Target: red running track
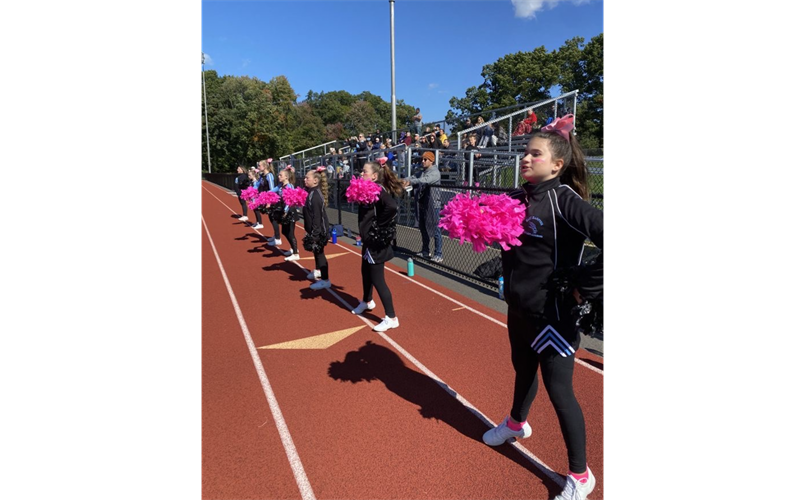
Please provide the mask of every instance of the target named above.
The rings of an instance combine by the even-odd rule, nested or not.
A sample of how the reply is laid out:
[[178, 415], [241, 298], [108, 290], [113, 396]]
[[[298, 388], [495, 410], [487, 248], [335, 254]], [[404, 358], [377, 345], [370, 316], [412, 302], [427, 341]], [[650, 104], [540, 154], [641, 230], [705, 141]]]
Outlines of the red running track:
[[[407, 278], [401, 269], [388, 263], [387, 277], [401, 327], [379, 334], [370, 330], [383, 316], [382, 304], [362, 318], [349, 313], [361, 296], [360, 253], [348, 244], [327, 245], [330, 263], [331, 291], [310, 291], [306, 275], [313, 266], [312, 255], [300, 247], [301, 261], [286, 263], [277, 249], [264, 247], [265, 236], [273, 236], [270, 224], [258, 231], [237, 220], [241, 206], [232, 194], [216, 185], [202, 182], [202, 494], [204, 499], [522, 499], [545, 499], [559, 493], [568, 462], [558, 423], [545, 391], [540, 389], [529, 416], [533, 436], [515, 444], [492, 448], [483, 443], [480, 436], [510, 410], [514, 376], [503, 315], [421, 277]], [[598, 481], [590, 499], [604, 499], [603, 438], [603, 359], [582, 350], [577, 355], [574, 386], [586, 420], [589, 464]], [[258, 349], [270, 345], [358, 327], [358, 331], [324, 349]], [[300, 226], [295, 232], [299, 241], [304, 233]]]

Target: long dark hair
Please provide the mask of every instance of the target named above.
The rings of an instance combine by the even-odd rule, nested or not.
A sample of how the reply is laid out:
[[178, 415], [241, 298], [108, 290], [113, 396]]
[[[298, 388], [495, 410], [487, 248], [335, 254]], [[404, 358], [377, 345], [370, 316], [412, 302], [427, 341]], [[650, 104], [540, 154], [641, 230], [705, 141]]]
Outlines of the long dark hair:
[[534, 138], [542, 138], [548, 140], [550, 150], [553, 157], [563, 160], [563, 166], [559, 173], [560, 182], [570, 187], [585, 200], [589, 201], [590, 197], [587, 172], [583, 151], [580, 146], [573, 133], [569, 133], [569, 140], [566, 140], [559, 132], [549, 131], [538, 131], [532, 135], [530, 140]]
[[381, 165], [377, 162], [371, 161], [365, 164], [369, 165], [373, 172], [378, 174], [378, 182], [390, 192], [395, 197], [401, 197], [404, 190], [403, 183], [396, 175], [386, 164]]

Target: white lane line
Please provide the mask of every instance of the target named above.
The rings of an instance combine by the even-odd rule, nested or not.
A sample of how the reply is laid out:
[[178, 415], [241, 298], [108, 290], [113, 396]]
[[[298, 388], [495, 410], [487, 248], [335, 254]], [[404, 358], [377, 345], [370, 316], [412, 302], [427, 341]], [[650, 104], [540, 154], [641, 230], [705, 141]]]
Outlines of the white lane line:
[[[410, 361], [425, 374], [437, 383], [440, 387], [457, 400], [474, 415], [491, 428], [496, 426], [490, 419], [456, 391], [443, 381], [414, 357], [392, 339], [382, 332], [374, 332], [382, 337], [394, 348]], [[511, 445], [536, 467], [560, 486], [564, 485], [566, 479], [554, 471], [521, 444], [515, 441]], [[342, 304], [346, 310], [351, 311], [352, 307], [337, 293], [328, 287], [326, 290]], [[371, 321], [361, 315], [357, 316], [370, 327], [376, 326]], [[290, 261], [295, 265], [309, 273], [310, 271], [296, 261]], [[231, 209], [225, 204], [227, 208]]]
[[[435, 294], [444, 298], [482, 317], [502, 327], [507, 328], [507, 324], [493, 318], [475, 309], [432, 288], [392, 269], [387, 266], [383, 266], [394, 275], [408, 280], [430, 291]], [[582, 361], [574, 356], [574, 361], [582, 366], [603, 376], [603, 371]], [[336, 245], [360, 257], [362, 255], [349, 247], [338, 243]], [[233, 213], [238, 214], [206, 188], [201, 186], [221, 203], [229, 209]], [[255, 231], [268, 241], [268, 239], [256, 230]], [[304, 230], [304, 228], [297, 223], [296, 226]], [[223, 190], [220, 186], [213, 184], [216, 187]]]
[[217, 251], [205, 221], [202, 214], [202, 222], [221, 272], [255, 367], [275, 421], [276, 426], [303, 500], [312, 500], [316, 499], [311, 487], [283, 416], [268, 379], [252, 338]]

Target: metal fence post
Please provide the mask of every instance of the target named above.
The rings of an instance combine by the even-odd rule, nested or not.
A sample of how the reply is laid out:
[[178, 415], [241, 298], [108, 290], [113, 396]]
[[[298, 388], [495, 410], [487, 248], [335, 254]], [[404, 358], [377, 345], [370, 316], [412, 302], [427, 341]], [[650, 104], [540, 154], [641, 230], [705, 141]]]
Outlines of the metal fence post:
[[520, 155], [518, 154], [515, 159], [515, 165], [514, 186], [512, 187], [516, 188], [519, 184], [519, 163]]
[[435, 150], [435, 157], [434, 166], [436, 166], [438, 170], [439, 160], [439, 149]]
[[475, 153], [471, 151], [470, 154], [469, 176], [468, 181], [468, 186], [472, 186], [473, 177], [474, 159]]
[[406, 154], [407, 172], [407, 177], [411, 177], [411, 168], [412, 158], [413, 154], [411, 149], [409, 149], [407, 156]]
[[511, 149], [512, 137], [513, 137], [512, 132], [513, 132], [512, 127], [512, 118], [510, 115], [508, 122], [508, 139], [508, 152], [511, 153]]

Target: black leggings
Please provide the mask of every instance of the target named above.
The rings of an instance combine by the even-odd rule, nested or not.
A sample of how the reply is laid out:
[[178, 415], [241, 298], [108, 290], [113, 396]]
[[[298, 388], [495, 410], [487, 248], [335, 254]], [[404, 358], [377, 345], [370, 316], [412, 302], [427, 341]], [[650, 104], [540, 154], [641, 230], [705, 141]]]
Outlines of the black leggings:
[[256, 218], [256, 222], [257, 224], [261, 224], [262, 222], [261, 214], [259, 211], [255, 210], [254, 213]]
[[243, 216], [247, 216], [248, 209], [247, 207], [247, 203], [244, 199], [240, 199], [241, 209], [242, 207]]
[[329, 280], [328, 263], [323, 250], [320, 252], [314, 252], [315, 268], [320, 271], [322, 280]]
[[384, 308], [386, 316], [392, 319], [396, 317], [393, 305], [392, 296], [390, 291], [386, 283], [384, 273], [384, 263], [374, 264], [369, 264], [367, 260], [363, 258], [361, 267], [361, 271], [363, 283], [363, 301], [367, 303], [372, 300], [372, 285], [377, 291]]
[[[586, 471], [586, 435], [584, 417], [573, 390], [573, 372], [575, 364], [574, 353], [563, 357], [550, 344], [540, 353], [530, 346], [549, 323], [528, 317], [509, 306], [508, 315], [508, 329], [511, 348], [511, 357], [516, 374], [513, 404], [510, 415], [515, 421], [524, 422], [537, 393], [538, 383], [537, 368], [541, 369], [544, 384], [559, 421], [561, 430], [567, 448], [570, 472], [581, 474]], [[571, 344], [574, 350], [578, 348], [580, 338], [576, 337]], [[537, 348], [543, 346], [548, 337], [544, 336], [537, 344]], [[554, 342], [561, 347], [565, 347], [557, 334]], [[562, 331], [558, 323], [554, 322], [550, 325]]]
[[297, 241], [295, 237], [295, 224], [292, 222], [288, 224], [282, 224], [282, 233], [290, 243], [293, 255], [298, 253]]
[[280, 239], [280, 230], [279, 225], [277, 221], [272, 220], [271, 222], [274, 232], [274, 238], [276, 239]]

